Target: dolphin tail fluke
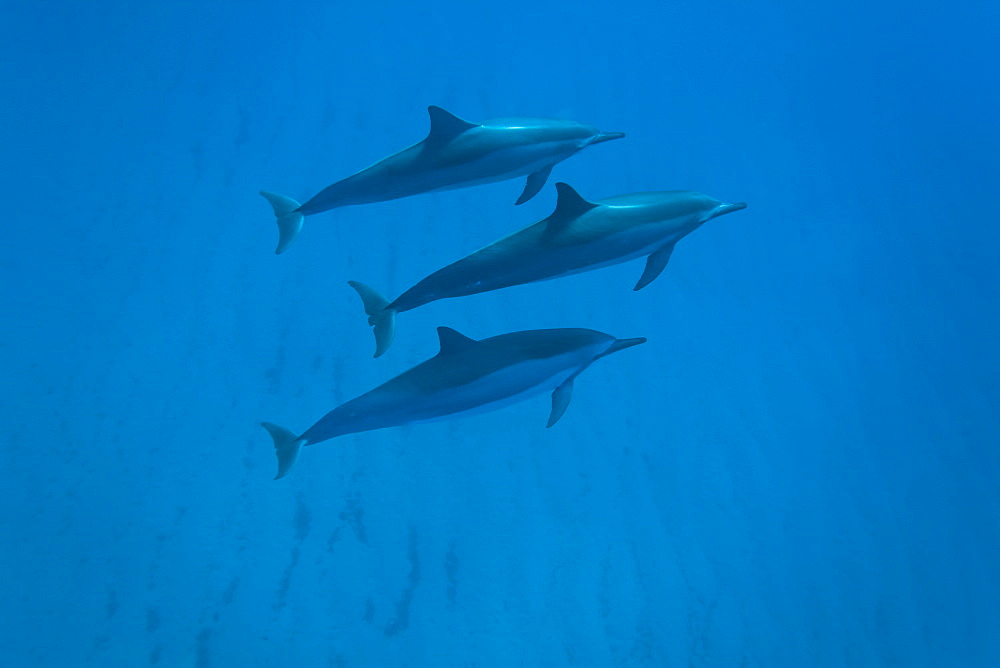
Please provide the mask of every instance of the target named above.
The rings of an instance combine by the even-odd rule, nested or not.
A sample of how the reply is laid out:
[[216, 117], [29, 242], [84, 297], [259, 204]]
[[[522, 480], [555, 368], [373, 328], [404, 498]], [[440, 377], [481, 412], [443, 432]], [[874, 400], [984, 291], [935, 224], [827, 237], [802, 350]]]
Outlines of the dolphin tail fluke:
[[259, 192], [271, 205], [276, 217], [279, 230], [279, 241], [274, 254], [282, 254], [297, 236], [303, 225], [304, 216], [299, 210], [301, 205], [293, 199], [279, 194], [265, 191]]
[[280, 479], [288, 473], [297, 460], [301, 447], [305, 443], [304, 439], [299, 438], [292, 432], [280, 426], [266, 422], [260, 423], [269, 433], [273, 440], [278, 462], [278, 470], [275, 479]]
[[349, 281], [349, 285], [358, 293], [362, 300], [366, 314], [369, 316], [369, 323], [373, 328], [376, 341], [376, 349], [374, 357], [379, 357], [386, 352], [394, 337], [396, 310], [388, 307], [390, 302], [383, 296], [371, 287], [356, 281]]

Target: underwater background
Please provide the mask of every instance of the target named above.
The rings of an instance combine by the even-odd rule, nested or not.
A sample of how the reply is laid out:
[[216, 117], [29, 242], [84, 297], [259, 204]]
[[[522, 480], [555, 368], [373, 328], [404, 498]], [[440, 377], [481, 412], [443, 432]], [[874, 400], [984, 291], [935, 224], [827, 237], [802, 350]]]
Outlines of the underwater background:
[[[0, 663], [6, 666], [395, 666], [399, 665], [1000, 666], [1000, 377], [997, 201], [1000, 97], [997, 3], [435, 2], [138, 3], [4, 2], [0, 26], [2, 257], [3, 432]], [[389, 354], [373, 361], [371, 332], [349, 278], [395, 295], [427, 273], [552, 212], [556, 181], [567, 181], [589, 199], [644, 190], [694, 189], [750, 208], [710, 222], [680, 244], [661, 278], [634, 294], [641, 261], [554, 281], [433, 304], [404, 316]], [[262, 419], [302, 431], [334, 406], [435, 354], [439, 324], [478, 338], [525, 328], [588, 327], [650, 343], [597, 364], [577, 381], [574, 401], [558, 426], [546, 430], [547, 396], [475, 418], [347, 436], [306, 450], [290, 476], [274, 482], [275, 459]], [[277, 258], [275, 218], [257, 190], [275, 190], [303, 200], [328, 184], [423, 138], [431, 103], [474, 121], [513, 115], [567, 118], [629, 135], [563, 162], [535, 200], [514, 208], [522, 180], [333, 211], [309, 218], [295, 246]]]

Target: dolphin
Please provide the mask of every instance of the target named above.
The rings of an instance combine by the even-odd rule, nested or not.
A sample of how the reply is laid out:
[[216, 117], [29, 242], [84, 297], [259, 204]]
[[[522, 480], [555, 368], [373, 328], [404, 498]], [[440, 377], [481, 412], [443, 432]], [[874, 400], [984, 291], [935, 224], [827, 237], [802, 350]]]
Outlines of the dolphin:
[[534, 395], [552, 391], [551, 409], [547, 427], [553, 426], [565, 412], [571, 398], [574, 379], [600, 357], [646, 342], [645, 338], [619, 339], [596, 330], [573, 328], [528, 330], [475, 340], [447, 327], [438, 327], [440, 350], [438, 354], [374, 389], [337, 407], [300, 435], [272, 423], [261, 423], [273, 439], [278, 461], [277, 479], [285, 476], [297, 460], [301, 448], [343, 435], [415, 423], [436, 421], [490, 411], [522, 401]]
[[728, 204], [697, 192], [673, 191], [624, 194], [593, 202], [585, 200], [568, 184], [557, 183], [558, 198], [555, 211], [548, 217], [485, 247], [427, 276], [391, 302], [371, 287], [355, 281], [349, 282], [361, 298], [376, 338], [375, 358], [381, 356], [388, 348], [394, 336], [396, 315], [437, 300], [475, 294], [523, 284], [548, 280], [613, 265], [646, 256], [646, 267], [634, 290], [644, 288], [663, 271], [677, 242], [710, 219], [746, 208], [746, 203]]
[[421, 194], [503, 181], [527, 175], [527, 182], [516, 204], [522, 204], [536, 195], [544, 185], [553, 166], [588, 146], [624, 137], [623, 132], [603, 132], [579, 122], [530, 118], [495, 119], [478, 124], [464, 120], [439, 107], [429, 106], [430, 132], [422, 141], [324, 189], [303, 204], [283, 195], [265, 191], [259, 192], [272, 205], [279, 229], [279, 240], [275, 253], [282, 254], [299, 233], [305, 217], [345, 206], [380, 202]]

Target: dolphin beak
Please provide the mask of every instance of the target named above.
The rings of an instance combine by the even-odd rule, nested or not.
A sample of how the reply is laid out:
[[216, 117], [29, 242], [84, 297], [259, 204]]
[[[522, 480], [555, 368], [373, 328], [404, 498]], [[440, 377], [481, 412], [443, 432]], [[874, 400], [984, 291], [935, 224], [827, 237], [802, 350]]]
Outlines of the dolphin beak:
[[611, 345], [603, 355], [604, 356], [644, 343], [648, 340], [644, 337], [638, 337], [640, 338], [618, 339], [614, 342]]
[[747, 208], [747, 204], [742, 202], [738, 203], [720, 205], [715, 211], [712, 216], [713, 218]]
[[591, 144], [596, 144], [617, 139], [623, 138], [626, 136], [624, 132], [606, 132], [608, 133], [601, 132], [594, 138]]

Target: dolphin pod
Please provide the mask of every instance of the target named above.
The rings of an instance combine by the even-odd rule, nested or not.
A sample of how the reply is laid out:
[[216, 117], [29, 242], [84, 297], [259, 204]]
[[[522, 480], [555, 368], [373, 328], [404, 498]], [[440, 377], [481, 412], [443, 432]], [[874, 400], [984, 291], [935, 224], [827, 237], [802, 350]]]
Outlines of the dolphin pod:
[[262, 423], [272, 437], [278, 461], [277, 479], [286, 475], [297, 460], [301, 447], [349, 434], [421, 422], [429, 422], [490, 411], [519, 402], [541, 393], [552, 392], [552, 405], [547, 427], [554, 425], [564, 413], [571, 399], [574, 379], [594, 362], [604, 356], [646, 342], [644, 338], [621, 339], [590, 329], [551, 329], [514, 332], [476, 341], [446, 327], [438, 329], [440, 347], [438, 354], [372, 390], [335, 408], [299, 436], [273, 423]]
[[526, 184], [516, 204], [522, 204], [536, 195], [544, 185], [554, 165], [591, 145], [624, 137], [622, 132], [603, 132], [578, 122], [529, 118], [496, 119], [477, 124], [466, 121], [439, 107], [431, 106], [428, 110], [430, 118], [430, 131], [422, 141], [324, 189], [303, 204], [285, 196], [266, 191], [259, 192], [272, 206], [279, 228], [279, 240], [275, 253], [282, 254], [299, 234], [305, 217], [345, 206], [382, 202], [414, 195], [491, 183], [527, 176]]
[[391, 302], [367, 285], [354, 281], [348, 282], [360, 295], [376, 339], [376, 358], [388, 349], [394, 336], [396, 315], [437, 300], [471, 295], [523, 284], [549, 280], [625, 262], [646, 256], [646, 267], [633, 290], [639, 290], [654, 280], [664, 269], [676, 243], [710, 219], [745, 208], [745, 203], [727, 204], [696, 192], [676, 191], [624, 194], [592, 202], [582, 198], [569, 184], [557, 183], [558, 199], [554, 212], [548, 217], [485, 247], [427, 276]]
[[[394, 338], [396, 315], [431, 302], [563, 277], [646, 257], [645, 268], [633, 289], [640, 290], [662, 273], [677, 242], [712, 218], [747, 208], [745, 203], [726, 203], [690, 190], [625, 194], [589, 202], [566, 183], [557, 183], [558, 202], [552, 215], [432, 273], [391, 301], [363, 283], [349, 281], [361, 298], [376, 340], [375, 358], [385, 353]], [[445, 419], [494, 410], [551, 391], [550, 428], [561, 418], [570, 402], [574, 379], [600, 357], [646, 342], [645, 338], [619, 339], [596, 330], [568, 328], [518, 331], [476, 341], [444, 326], [438, 328], [440, 348], [438, 354], [366, 393], [333, 409], [300, 435], [270, 422], [261, 423], [273, 439], [279, 467], [275, 479], [285, 477], [297, 460], [302, 447], [348, 434]], [[305, 217], [343, 206], [371, 203], [528, 176], [516, 205], [528, 201], [544, 187], [553, 166], [590, 145], [624, 137], [622, 132], [603, 132], [580, 123], [526, 118], [502, 119], [473, 124], [434, 106], [428, 108], [432, 127], [426, 139], [328, 187], [303, 204], [282, 195], [260, 191], [272, 206], [280, 230], [276, 254], [283, 253], [298, 235]]]

